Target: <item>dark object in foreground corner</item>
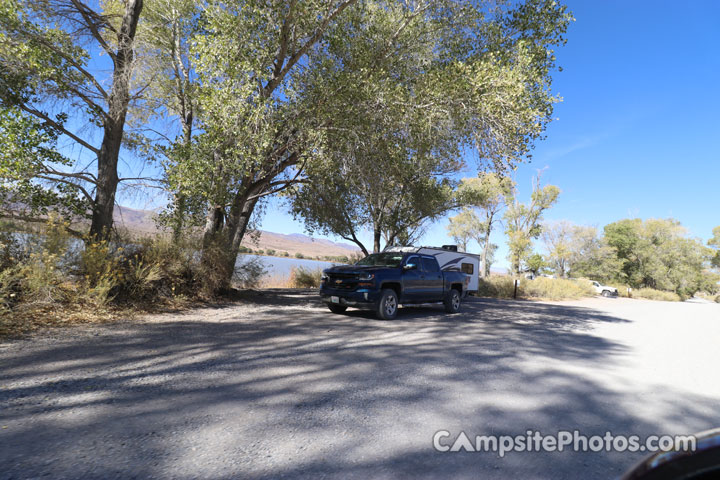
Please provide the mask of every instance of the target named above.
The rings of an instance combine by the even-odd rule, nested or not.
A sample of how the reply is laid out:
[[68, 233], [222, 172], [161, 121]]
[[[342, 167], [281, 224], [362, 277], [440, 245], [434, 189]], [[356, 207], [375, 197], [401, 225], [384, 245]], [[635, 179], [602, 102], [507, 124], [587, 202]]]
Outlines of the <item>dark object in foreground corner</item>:
[[720, 479], [720, 428], [696, 434], [697, 443], [695, 451], [675, 451], [655, 453], [646, 458], [623, 476], [620, 480], [713, 480]]

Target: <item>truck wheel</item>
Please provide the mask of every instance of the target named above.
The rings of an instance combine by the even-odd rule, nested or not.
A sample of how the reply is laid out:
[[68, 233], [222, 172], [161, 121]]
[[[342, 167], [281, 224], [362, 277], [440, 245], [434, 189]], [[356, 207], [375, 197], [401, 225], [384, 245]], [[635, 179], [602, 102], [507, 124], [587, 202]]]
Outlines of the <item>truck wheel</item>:
[[461, 301], [459, 292], [455, 289], [451, 289], [446, 296], [444, 303], [446, 313], [457, 313], [459, 310]]
[[607, 290], [603, 290], [602, 295], [604, 297], [610, 297], [610, 291]]
[[398, 307], [398, 299], [394, 290], [390, 289], [383, 289], [376, 310], [376, 314], [381, 319], [390, 320], [396, 318]]
[[346, 306], [331, 304], [327, 304], [329, 309], [332, 313], [339, 314], [341, 314], [345, 312], [347, 308]]

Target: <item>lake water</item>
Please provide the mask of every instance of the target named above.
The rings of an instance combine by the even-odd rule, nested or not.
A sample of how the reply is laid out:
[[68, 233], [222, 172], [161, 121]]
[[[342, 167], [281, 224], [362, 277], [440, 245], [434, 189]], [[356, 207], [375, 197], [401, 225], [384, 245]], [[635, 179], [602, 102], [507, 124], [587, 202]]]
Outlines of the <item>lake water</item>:
[[313, 270], [328, 268], [332, 266], [342, 264], [337, 262], [331, 262], [303, 259], [299, 259], [291, 257], [280, 257], [262, 256], [251, 254], [240, 254], [236, 264], [238, 267], [252, 259], [260, 259], [268, 273], [269, 276], [288, 276], [293, 267], [302, 267]]

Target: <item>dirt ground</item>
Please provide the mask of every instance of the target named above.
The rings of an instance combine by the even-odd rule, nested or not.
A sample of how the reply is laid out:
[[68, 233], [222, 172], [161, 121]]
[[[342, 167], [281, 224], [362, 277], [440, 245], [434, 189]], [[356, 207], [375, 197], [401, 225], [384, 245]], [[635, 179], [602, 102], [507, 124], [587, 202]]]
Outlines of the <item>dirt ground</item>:
[[646, 454], [637, 452], [510, 452], [502, 458], [491, 452], [440, 453], [433, 449], [432, 437], [438, 430], [475, 435], [523, 435], [528, 429], [550, 435], [560, 430], [577, 430], [588, 436], [610, 432], [617, 435], [687, 434], [720, 426], [720, 375], [717, 370], [720, 333], [720, 305], [600, 298], [569, 302], [541, 302], [468, 299], [459, 315], [446, 315], [440, 305], [403, 308], [395, 321], [381, 321], [362, 311], [333, 316], [311, 293], [280, 290], [249, 294], [243, 302], [104, 325], [54, 329], [0, 345], [0, 478], [290, 478], [553, 478], [615, 478]]

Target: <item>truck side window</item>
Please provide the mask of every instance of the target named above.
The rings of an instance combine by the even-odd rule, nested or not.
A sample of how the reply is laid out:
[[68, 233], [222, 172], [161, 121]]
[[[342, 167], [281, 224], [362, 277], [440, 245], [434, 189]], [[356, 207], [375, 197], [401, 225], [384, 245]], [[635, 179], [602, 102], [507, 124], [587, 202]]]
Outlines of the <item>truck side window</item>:
[[426, 272], [434, 273], [440, 271], [440, 269], [436, 259], [432, 258], [422, 257], [422, 261], [423, 269]]
[[411, 256], [406, 259], [405, 264], [405, 265], [409, 265], [412, 264], [416, 265], [417, 269], [421, 269], [420, 258], [417, 256]]
[[474, 272], [474, 265], [471, 263], [462, 263], [461, 266], [461, 271], [471, 276]]

